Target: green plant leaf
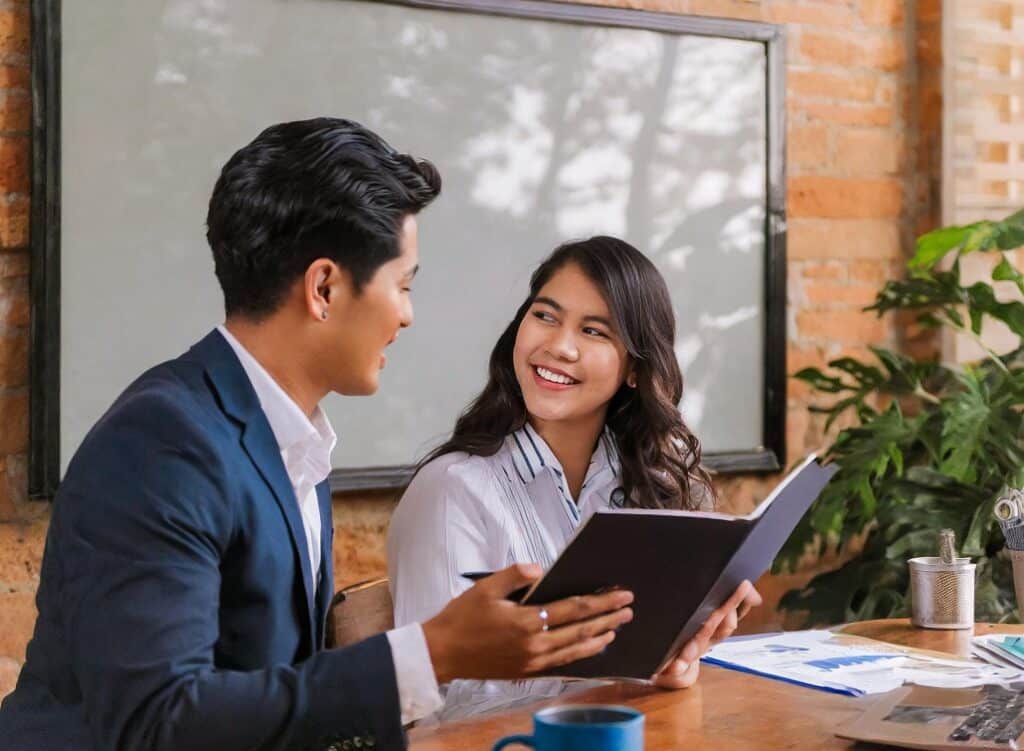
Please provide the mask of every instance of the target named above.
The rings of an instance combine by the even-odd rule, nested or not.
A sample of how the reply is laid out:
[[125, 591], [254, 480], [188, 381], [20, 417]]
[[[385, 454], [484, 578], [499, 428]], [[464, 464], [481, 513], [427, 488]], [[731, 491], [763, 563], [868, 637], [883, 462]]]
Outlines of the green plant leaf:
[[962, 554], [968, 556], [979, 556], [984, 554], [985, 550], [984, 542], [986, 537], [996, 525], [993, 516], [993, 512], [997, 498], [994, 494], [990, 499], [978, 506], [973, 515], [970, 526], [961, 546]]
[[1020, 291], [1024, 293], [1024, 277], [1009, 261], [1007, 257], [1003, 255], [999, 263], [992, 272], [992, 279], [996, 281], [1007, 281], [1014, 282]]
[[995, 223], [984, 221], [972, 226], [971, 230], [963, 240], [960, 250], [960, 254], [963, 255], [981, 250], [987, 250], [997, 247], [996, 242], [999, 235], [999, 228]]
[[909, 268], [922, 270], [931, 268], [949, 252], [962, 244], [970, 232], [973, 225], [962, 227], [949, 227], [936, 230], [924, 235], [917, 240], [915, 252], [908, 264]]
[[997, 245], [999, 249], [1006, 251], [1015, 249], [1024, 246], [1024, 209], [1015, 213], [998, 223], [999, 227], [999, 232], [997, 240]]
[[817, 368], [809, 367], [800, 370], [791, 376], [794, 379], [803, 381], [816, 390], [828, 393], [838, 393], [850, 389], [851, 387], [838, 378], [825, 374]]

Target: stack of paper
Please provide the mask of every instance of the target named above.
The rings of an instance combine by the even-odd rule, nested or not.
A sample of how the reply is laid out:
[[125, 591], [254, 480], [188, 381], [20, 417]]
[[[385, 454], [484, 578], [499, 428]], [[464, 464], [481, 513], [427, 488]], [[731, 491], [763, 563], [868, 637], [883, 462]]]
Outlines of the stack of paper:
[[1001, 635], [974, 636], [971, 641], [971, 654], [976, 658], [997, 666], [1024, 671], [1024, 637]]
[[714, 647], [703, 659], [708, 663], [818, 689], [856, 696], [886, 692], [907, 683], [938, 687], [967, 687], [988, 684], [1005, 684], [1024, 679], [1021, 668], [956, 657], [829, 631], [815, 630], [732, 638]]

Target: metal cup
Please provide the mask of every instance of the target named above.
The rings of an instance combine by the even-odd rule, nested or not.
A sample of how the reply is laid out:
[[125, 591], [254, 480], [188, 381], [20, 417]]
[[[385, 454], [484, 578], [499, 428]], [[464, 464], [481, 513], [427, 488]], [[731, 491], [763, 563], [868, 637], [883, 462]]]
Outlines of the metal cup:
[[[944, 563], [940, 557], [920, 557], [909, 560], [912, 607], [912, 622], [915, 626], [938, 629], [972, 629], [974, 625], [974, 602], [975, 564], [971, 563], [969, 558], [958, 558], [951, 563]], [[1024, 586], [1024, 560], [1022, 560], [1022, 577], [1020, 581]]]
[[1011, 559], [1015, 593], [1018, 607], [1018, 612], [1024, 611], [1024, 550], [1008, 550]]

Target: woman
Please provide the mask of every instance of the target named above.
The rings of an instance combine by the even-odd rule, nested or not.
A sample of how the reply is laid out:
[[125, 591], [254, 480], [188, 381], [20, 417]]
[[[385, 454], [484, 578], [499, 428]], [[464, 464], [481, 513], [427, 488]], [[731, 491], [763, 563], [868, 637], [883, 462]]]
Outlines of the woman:
[[[463, 572], [499, 570], [513, 563], [536, 562], [547, 568], [590, 514], [609, 506], [690, 509], [710, 507], [714, 497], [710, 479], [700, 463], [700, 445], [679, 415], [682, 381], [674, 350], [675, 322], [669, 294], [661, 274], [643, 254], [623, 241], [607, 236], [561, 245], [533, 274], [529, 296], [498, 340], [490, 358], [489, 379], [483, 391], [457, 421], [452, 437], [428, 456], [399, 503], [389, 528], [388, 555], [397, 626], [429, 617], [471, 585]], [[697, 679], [700, 655], [735, 629], [738, 618], [762, 599], [746, 581], [727, 603], [713, 613], [700, 633], [653, 681], [664, 688], [686, 688]]]

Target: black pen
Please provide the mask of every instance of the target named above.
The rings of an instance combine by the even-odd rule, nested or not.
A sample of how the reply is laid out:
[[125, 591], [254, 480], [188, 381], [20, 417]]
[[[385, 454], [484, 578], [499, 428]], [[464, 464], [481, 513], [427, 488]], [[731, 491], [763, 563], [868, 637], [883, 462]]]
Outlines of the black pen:
[[[521, 602], [525, 596], [530, 590], [530, 584], [506, 594], [506, 599], [516, 602]], [[474, 582], [492, 575], [496, 572], [490, 571], [477, 571], [473, 572], [464, 572], [459, 575], [464, 578]]]

